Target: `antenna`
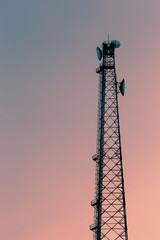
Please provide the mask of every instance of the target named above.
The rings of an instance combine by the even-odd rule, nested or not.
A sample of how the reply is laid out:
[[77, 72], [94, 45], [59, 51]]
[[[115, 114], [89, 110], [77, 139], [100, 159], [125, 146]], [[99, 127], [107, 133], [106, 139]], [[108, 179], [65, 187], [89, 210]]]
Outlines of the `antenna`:
[[117, 40], [112, 40], [111, 43], [115, 48], [119, 48], [120, 46], [120, 42]]
[[120, 84], [119, 89], [122, 95], [123, 96], [124, 96], [125, 90], [125, 79], [123, 79]]
[[108, 44], [109, 42], [109, 33], [108, 35]]
[[97, 47], [97, 54], [99, 61], [103, 55], [103, 59], [96, 71], [99, 75], [99, 86], [98, 109], [97, 143], [96, 154], [92, 158], [96, 165], [95, 182], [95, 196], [90, 205], [94, 208], [94, 223], [89, 227], [93, 232], [93, 240], [128, 240], [125, 196], [124, 185], [124, 181], [122, 161], [121, 139], [120, 132], [119, 114], [118, 105], [118, 91], [124, 96], [125, 84], [124, 78], [121, 83], [117, 83], [116, 79], [115, 56], [115, 49], [120, 47], [120, 42], [116, 40], [110, 41], [108, 36], [108, 41], [102, 43], [102, 49]]
[[97, 56], [100, 61], [102, 58], [102, 52], [100, 48], [98, 47], [96, 48], [97, 54]]

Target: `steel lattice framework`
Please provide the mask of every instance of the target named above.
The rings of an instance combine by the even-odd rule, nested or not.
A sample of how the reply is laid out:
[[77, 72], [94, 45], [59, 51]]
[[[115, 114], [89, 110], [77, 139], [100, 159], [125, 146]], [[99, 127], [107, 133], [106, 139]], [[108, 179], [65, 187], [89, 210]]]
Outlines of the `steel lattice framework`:
[[115, 68], [115, 50], [116, 46], [113, 41], [111, 42], [103, 42], [102, 47], [102, 62], [96, 71], [99, 75], [99, 96], [98, 107], [97, 152], [92, 158], [96, 163], [96, 176], [95, 199], [90, 203], [94, 208], [94, 223], [90, 227], [94, 234], [93, 233], [94, 240], [100, 240], [104, 239], [113, 240], [128, 240], [126, 216], [125, 194], [124, 189], [124, 182], [122, 160], [121, 144], [119, 119], [118, 102], [118, 95], [119, 91]]

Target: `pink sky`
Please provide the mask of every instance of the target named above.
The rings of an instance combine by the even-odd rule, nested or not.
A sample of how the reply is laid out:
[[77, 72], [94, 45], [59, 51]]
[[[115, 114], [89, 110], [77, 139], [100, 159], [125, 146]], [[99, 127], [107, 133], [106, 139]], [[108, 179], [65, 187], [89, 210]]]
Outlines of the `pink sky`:
[[95, 163], [90, 159], [96, 150], [97, 98], [98, 91], [97, 84], [98, 77], [95, 70], [99, 63], [96, 54], [96, 47], [106, 40], [109, 32], [111, 39], [116, 39], [121, 42], [121, 46], [116, 52], [116, 63], [118, 80], [126, 79], [127, 88], [125, 97], [119, 96], [119, 104], [124, 172], [129, 240], [160, 240], [160, 209], [159, 205], [160, 173], [159, 141], [160, 131], [160, 93], [160, 74], [159, 59], [160, 47], [159, 14], [160, 4], [158, 0], [148, 1], [141, 0], [129, 1], [125, 0], [115, 1], [106, 0], [58, 1], [20, 0], [10, 1], [3, 1], [0, 11], [0, 26], [1, 32], [0, 43], [0, 70], [1, 74], [0, 89], [0, 147], [0, 240], [89, 240], [93, 239], [89, 226], [93, 221], [93, 210], [90, 203], [94, 196]]

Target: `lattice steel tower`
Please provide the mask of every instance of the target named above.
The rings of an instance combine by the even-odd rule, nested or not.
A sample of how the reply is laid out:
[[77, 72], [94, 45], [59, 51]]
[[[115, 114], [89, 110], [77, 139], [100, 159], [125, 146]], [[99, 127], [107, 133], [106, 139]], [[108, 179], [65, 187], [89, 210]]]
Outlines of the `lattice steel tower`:
[[109, 41], [107, 42], [103, 42], [101, 49], [97, 47], [97, 53], [98, 59], [102, 61], [99, 67], [96, 71], [99, 75], [99, 89], [98, 112], [97, 142], [97, 149], [96, 154], [91, 158], [96, 162], [95, 199], [90, 203], [94, 208], [94, 223], [90, 227], [94, 234], [93, 233], [94, 240], [100, 240], [104, 239], [113, 240], [128, 240], [127, 228], [124, 183], [122, 160], [120, 129], [119, 121], [118, 100], [118, 93], [121, 92], [124, 96], [125, 83], [123, 78], [122, 83], [117, 82], [115, 66], [115, 48], [119, 48], [120, 44], [118, 40]]

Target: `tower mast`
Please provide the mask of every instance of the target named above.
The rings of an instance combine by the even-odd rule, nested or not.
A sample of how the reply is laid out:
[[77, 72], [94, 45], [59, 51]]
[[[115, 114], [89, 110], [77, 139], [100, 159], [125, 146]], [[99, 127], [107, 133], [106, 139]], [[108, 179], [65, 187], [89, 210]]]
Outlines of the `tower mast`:
[[107, 42], [102, 42], [102, 49], [97, 47], [97, 53], [98, 59], [103, 61], [96, 70], [99, 75], [99, 88], [98, 111], [97, 141], [97, 149], [96, 153], [92, 158], [96, 163], [95, 197], [91, 204], [94, 208], [94, 223], [90, 227], [94, 234], [94, 240], [100, 240], [104, 239], [113, 240], [128, 240], [125, 197], [123, 171], [121, 146], [120, 127], [119, 121], [118, 100], [118, 93], [121, 92], [123, 96], [125, 85], [124, 80], [120, 83], [117, 82], [115, 64], [115, 48], [121, 47], [118, 40], [109, 41]]

